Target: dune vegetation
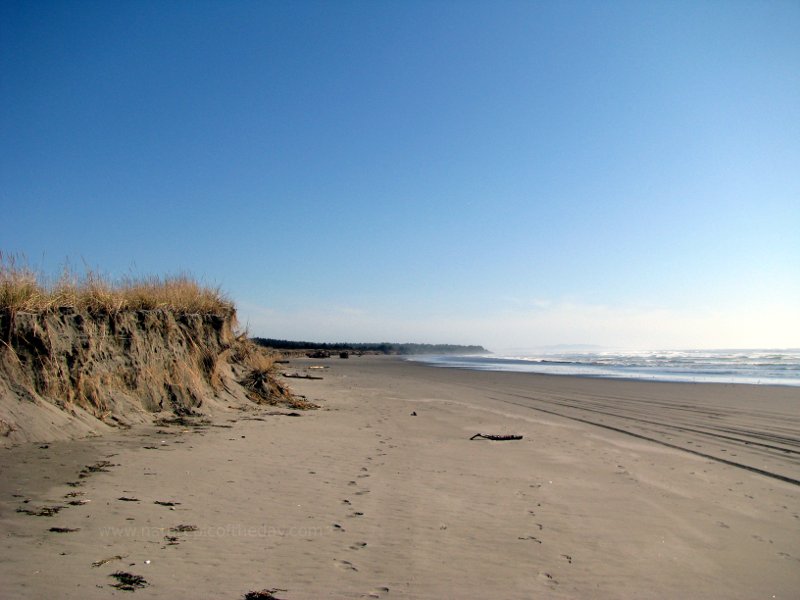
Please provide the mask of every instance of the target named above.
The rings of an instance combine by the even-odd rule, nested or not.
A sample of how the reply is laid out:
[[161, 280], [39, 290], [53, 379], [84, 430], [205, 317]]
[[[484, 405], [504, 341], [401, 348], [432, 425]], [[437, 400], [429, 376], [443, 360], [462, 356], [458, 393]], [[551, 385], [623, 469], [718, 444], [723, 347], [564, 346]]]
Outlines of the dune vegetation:
[[0, 254], [0, 442], [39, 441], [98, 433], [109, 427], [200, 416], [206, 408], [254, 403], [300, 409], [315, 408], [314, 404], [294, 395], [278, 379], [275, 365], [278, 354], [254, 343], [238, 328], [235, 306], [218, 288], [204, 285], [189, 275], [129, 277], [114, 281], [86, 268], [82, 273], [66, 267], [57, 278], [48, 278], [14, 255]]
[[95, 312], [112, 313], [130, 310], [165, 310], [180, 314], [209, 314], [229, 316], [235, 312], [234, 305], [219, 288], [202, 284], [188, 274], [157, 276], [124, 277], [118, 280], [112, 280], [88, 268], [81, 273], [66, 265], [58, 278], [50, 278], [28, 266], [27, 261], [16, 256], [0, 252], [0, 309], [14, 313], [21, 312], [40, 313], [65, 308]]

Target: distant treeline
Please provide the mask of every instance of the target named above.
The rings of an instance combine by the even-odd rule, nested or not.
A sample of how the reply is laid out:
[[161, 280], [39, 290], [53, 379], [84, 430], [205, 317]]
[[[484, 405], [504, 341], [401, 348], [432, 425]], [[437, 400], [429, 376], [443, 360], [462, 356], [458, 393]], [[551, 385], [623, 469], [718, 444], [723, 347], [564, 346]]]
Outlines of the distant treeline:
[[358, 352], [376, 352], [386, 354], [412, 355], [417, 354], [477, 354], [489, 353], [483, 346], [471, 345], [435, 344], [401, 343], [322, 343], [302, 341], [294, 341], [255, 337], [251, 340], [262, 346], [284, 350], [298, 350], [315, 349], [339, 352], [343, 351]]

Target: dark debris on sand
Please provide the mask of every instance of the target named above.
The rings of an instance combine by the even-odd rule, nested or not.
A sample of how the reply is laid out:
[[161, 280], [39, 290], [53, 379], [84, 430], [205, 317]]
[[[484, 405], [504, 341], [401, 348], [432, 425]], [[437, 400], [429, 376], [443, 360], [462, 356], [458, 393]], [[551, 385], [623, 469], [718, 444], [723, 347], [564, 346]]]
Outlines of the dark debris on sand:
[[92, 465], [88, 465], [83, 469], [79, 472], [79, 478], [84, 478], [94, 473], [101, 472], [109, 472], [109, 467], [119, 466], [106, 460], [102, 460], [104, 461], [99, 461]]
[[41, 516], [50, 517], [55, 515], [65, 507], [61, 506], [53, 506], [51, 507], [44, 507], [37, 509], [30, 509], [21, 507], [16, 509], [16, 512], [21, 513], [27, 514], [33, 516]]
[[284, 592], [287, 590], [281, 589], [276, 588], [274, 589], [264, 589], [260, 591], [251, 591], [245, 594], [244, 597], [245, 600], [282, 600], [273, 594], [277, 592]]
[[119, 582], [110, 586], [125, 591], [133, 591], [145, 587], [150, 584], [141, 576], [121, 571], [118, 571], [109, 575]]
[[173, 417], [159, 418], [154, 421], [154, 425], [162, 427], [169, 426], [192, 427], [204, 427], [211, 424], [210, 420], [201, 416], [199, 413], [191, 413], [193, 414], [179, 415]]

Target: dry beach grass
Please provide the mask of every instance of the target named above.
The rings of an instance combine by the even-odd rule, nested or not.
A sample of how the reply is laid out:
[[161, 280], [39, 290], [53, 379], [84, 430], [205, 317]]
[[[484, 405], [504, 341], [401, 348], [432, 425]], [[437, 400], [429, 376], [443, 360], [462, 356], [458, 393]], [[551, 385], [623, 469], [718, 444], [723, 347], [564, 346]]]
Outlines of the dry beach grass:
[[203, 285], [189, 275], [126, 277], [114, 282], [89, 268], [80, 274], [66, 265], [57, 280], [51, 281], [43, 274], [31, 268], [23, 258], [0, 252], [0, 310], [40, 313], [56, 309], [68, 308], [109, 313], [130, 310], [166, 310], [179, 313], [230, 315], [235, 307], [219, 288]]
[[157, 412], [157, 419], [191, 416], [236, 397], [245, 401], [278, 405], [290, 403], [293, 408], [312, 408], [297, 399], [275, 379], [273, 353], [252, 343], [244, 332], [238, 332], [235, 307], [218, 288], [206, 286], [187, 275], [124, 278], [113, 282], [88, 269], [80, 274], [68, 268], [52, 281], [14, 256], [0, 254], [0, 446], [21, 441], [47, 440], [107, 432], [108, 428], [150, 422]]

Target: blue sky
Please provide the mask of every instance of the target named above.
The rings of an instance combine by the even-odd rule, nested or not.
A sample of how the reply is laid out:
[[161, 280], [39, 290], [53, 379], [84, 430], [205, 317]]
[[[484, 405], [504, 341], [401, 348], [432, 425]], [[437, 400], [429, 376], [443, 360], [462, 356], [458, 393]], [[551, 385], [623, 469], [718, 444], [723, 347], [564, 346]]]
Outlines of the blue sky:
[[796, 2], [336, 2], [3, 2], [0, 8], [0, 168], [1, 250], [25, 254], [33, 265], [51, 273], [66, 261], [89, 264], [112, 276], [187, 271], [228, 291], [252, 334], [293, 339], [481, 343], [494, 349], [570, 343], [656, 348], [800, 346], [800, 7]]

